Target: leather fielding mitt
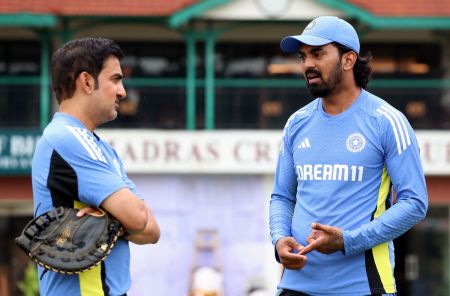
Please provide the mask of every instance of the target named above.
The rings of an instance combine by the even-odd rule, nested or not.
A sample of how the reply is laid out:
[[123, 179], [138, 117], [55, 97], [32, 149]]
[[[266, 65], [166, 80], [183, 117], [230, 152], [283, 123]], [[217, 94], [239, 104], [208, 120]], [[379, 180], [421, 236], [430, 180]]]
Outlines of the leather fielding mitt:
[[87, 214], [81, 217], [76, 217], [78, 209], [58, 207], [37, 217], [29, 222], [23, 230], [20, 236], [15, 239], [16, 244], [33, 260], [46, 269], [65, 274], [76, 274], [90, 269], [101, 263], [111, 251], [118, 238], [123, 232], [123, 228], [118, 220], [114, 218], [109, 214], [100, 209], [99, 215]]

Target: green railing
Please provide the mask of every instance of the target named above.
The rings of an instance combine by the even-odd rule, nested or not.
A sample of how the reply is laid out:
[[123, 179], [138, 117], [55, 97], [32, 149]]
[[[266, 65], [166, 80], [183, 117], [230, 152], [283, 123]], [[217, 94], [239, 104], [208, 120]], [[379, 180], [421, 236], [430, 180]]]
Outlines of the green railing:
[[[183, 77], [167, 78], [150, 78], [140, 77], [138, 78], [129, 78], [124, 81], [125, 86], [144, 87], [179, 88], [185, 91], [186, 102], [185, 106], [186, 110], [186, 129], [195, 129], [196, 116], [195, 112], [196, 100], [196, 90], [200, 89], [204, 89], [209, 80], [205, 79], [196, 79], [192, 81]], [[216, 77], [214, 81], [214, 88], [305, 88], [306, 86], [302, 77], [294, 78], [222, 78]], [[427, 79], [423, 78], [417, 79], [378, 79], [374, 78], [369, 84], [369, 88], [400, 89], [437, 89], [446, 90], [450, 89], [450, 79]], [[41, 76], [0, 76], [0, 86], [16, 86], [20, 85], [41, 86], [45, 80], [44, 88], [50, 89], [47, 85], [49, 79], [45, 79]], [[209, 106], [205, 113], [205, 121], [209, 127], [214, 126], [215, 119], [214, 102], [209, 102]], [[41, 102], [41, 128], [46, 125], [50, 112], [51, 104], [48, 102]], [[207, 93], [204, 98], [211, 100], [211, 96], [215, 94]], [[49, 96], [46, 93], [41, 91], [41, 97]], [[190, 88], [186, 87], [189, 82]], [[215, 101], [215, 95], [212, 99]]]

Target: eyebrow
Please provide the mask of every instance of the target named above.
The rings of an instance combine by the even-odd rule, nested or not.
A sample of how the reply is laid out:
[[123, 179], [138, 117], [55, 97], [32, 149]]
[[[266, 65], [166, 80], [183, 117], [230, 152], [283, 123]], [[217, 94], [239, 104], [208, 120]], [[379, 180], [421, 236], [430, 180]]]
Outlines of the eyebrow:
[[[323, 46], [315, 46], [311, 48], [309, 52], [311, 53], [315, 53], [316, 52], [321, 51], [323, 50]], [[305, 55], [305, 52], [300, 50], [300, 54], [303, 55]]]
[[322, 51], [323, 50], [323, 46], [319, 46], [321, 47], [313, 47], [310, 52], [314, 53], [315, 52]]
[[110, 76], [112, 77], [109, 78], [114, 79], [121, 79], [119, 80], [123, 79], [123, 75], [119, 73], [116, 73]]

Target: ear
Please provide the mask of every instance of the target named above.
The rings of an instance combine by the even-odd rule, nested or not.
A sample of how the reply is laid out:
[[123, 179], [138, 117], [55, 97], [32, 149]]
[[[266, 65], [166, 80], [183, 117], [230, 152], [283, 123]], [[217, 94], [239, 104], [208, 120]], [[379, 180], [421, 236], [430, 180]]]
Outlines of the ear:
[[343, 54], [342, 57], [342, 66], [344, 71], [352, 70], [357, 60], [357, 55], [354, 51], [350, 51], [348, 52]]
[[82, 91], [88, 94], [90, 94], [94, 91], [95, 87], [95, 81], [93, 77], [88, 73], [84, 71], [80, 73], [77, 79], [77, 88], [79, 87]]

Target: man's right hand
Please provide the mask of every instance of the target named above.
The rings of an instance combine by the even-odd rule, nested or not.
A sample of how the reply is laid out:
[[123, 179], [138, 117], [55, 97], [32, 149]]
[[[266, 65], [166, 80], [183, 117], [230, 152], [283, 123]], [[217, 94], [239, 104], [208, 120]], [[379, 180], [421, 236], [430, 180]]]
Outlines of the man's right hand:
[[304, 247], [300, 244], [292, 237], [285, 237], [278, 240], [276, 244], [276, 249], [281, 263], [285, 268], [299, 270], [303, 268], [306, 264], [307, 260], [307, 256], [298, 254]]

